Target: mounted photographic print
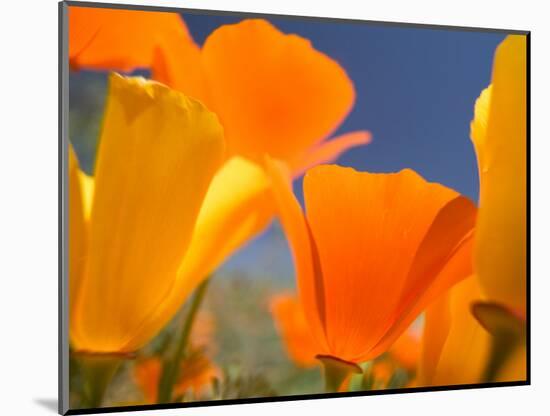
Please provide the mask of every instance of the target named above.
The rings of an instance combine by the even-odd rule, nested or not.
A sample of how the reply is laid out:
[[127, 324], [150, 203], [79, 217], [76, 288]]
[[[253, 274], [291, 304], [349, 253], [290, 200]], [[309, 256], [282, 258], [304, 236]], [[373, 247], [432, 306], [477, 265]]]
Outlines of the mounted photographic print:
[[60, 2], [60, 414], [71, 414], [351, 396], [529, 384], [529, 32], [125, 5]]

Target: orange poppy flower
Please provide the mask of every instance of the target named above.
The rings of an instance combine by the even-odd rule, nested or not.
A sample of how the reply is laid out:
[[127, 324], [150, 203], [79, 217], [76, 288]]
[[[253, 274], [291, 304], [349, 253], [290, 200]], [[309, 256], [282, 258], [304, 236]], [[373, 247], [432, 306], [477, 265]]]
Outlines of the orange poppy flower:
[[335, 166], [319, 166], [308, 171], [304, 179], [305, 215], [291, 191], [285, 171], [281, 165], [267, 158], [266, 163], [270, 176], [282, 223], [291, 246], [294, 258], [301, 303], [314, 341], [316, 354], [354, 363], [370, 360], [385, 352], [428, 304], [438, 295], [463, 278], [471, 274], [471, 244], [476, 208], [470, 201], [444, 186], [427, 182], [413, 171], [405, 170], [395, 174], [375, 174], [358, 172], [352, 169]]
[[[260, 161], [264, 154], [285, 161], [296, 176], [312, 165], [332, 160], [349, 147], [367, 143], [370, 139], [367, 132], [350, 133], [327, 142], [322, 143], [341, 123], [352, 108], [355, 96], [353, 84], [342, 67], [334, 60], [313, 48], [309, 41], [299, 36], [283, 34], [266, 20], [252, 19], [218, 28], [206, 39], [197, 62], [188, 62], [189, 56], [184, 54], [158, 55], [153, 66], [153, 77], [176, 89], [199, 99], [220, 117], [225, 133], [230, 155], [240, 155], [255, 161]], [[190, 65], [200, 69], [200, 73], [193, 76], [192, 83], [186, 70]]]
[[176, 50], [182, 55], [197, 53], [199, 48], [194, 44], [185, 24], [177, 13], [128, 10], [78, 6], [68, 6], [69, 56], [70, 68], [77, 69], [83, 68], [128, 71], [141, 68], [150, 69], [155, 54], [164, 54], [171, 53]]

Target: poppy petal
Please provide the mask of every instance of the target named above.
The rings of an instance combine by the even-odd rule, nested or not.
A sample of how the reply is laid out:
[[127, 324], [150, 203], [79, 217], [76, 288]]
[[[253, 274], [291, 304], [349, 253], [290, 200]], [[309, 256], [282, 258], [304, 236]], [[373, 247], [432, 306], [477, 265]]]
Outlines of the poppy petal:
[[302, 209], [291, 190], [291, 179], [285, 165], [266, 156], [265, 161], [266, 170], [270, 178], [274, 197], [277, 205], [279, 217], [289, 243], [293, 256], [300, 300], [319, 354], [327, 353], [327, 344], [324, 327], [324, 299], [323, 280], [318, 267], [318, 257], [314, 253], [314, 243], [311, 238], [309, 226], [303, 214]]
[[88, 242], [88, 226], [85, 214], [85, 205], [82, 187], [79, 175], [80, 172], [76, 155], [71, 144], [69, 146], [68, 155], [69, 161], [68, 165], [69, 196], [69, 292], [70, 310], [72, 310], [82, 279], [82, 274], [85, 267], [86, 261]]
[[[424, 342], [430, 342], [430, 337], [439, 332], [446, 332], [445, 341], [441, 348], [436, 365], [432, 371], [432, 377], [424, 380], [425, 385], [445, 385], [470, 384], [482, 382], [486, 364], [489, 358], [491, 336], [479, 324], [470, 311], [470, 305], [482, 296], [478, 282], [475, 277], [471, 277], [459, 283], [451, 289], [447, 302], [447, 306], [449, 313], [449, 319], [446, 323], [448, 328], [426, 327], [424, 337]], [[440, 314], [440, 310], [435, 309], [427, 308], [426, 319], [431, 319], [433, 314]]]
[[473, 270], [472, 254], [473, 250], [473, 227], [475, 223], [476, 210], [474, 205], [466, 198], [459, 196], [448, 202], [438, 214], [418, 250], [408, 276], [408, 285], [404, 286], [400, 305], [386, 324], [387, 331], [378, 344], [371, 352], [372, 356], [376, 356], [386, 350], [426, 307], [439, 296], [462, 279], [472, 274]]
[[72, 69], [86, 68], [95, 69], [129, 71], [139, 68], [149, 68], [153, 60], [153, 53], [156, 48], [166, 48], [178, 41], [183, 45], [193, 43], [184, 22], [177, 13], [160, 12], [69, 6], [69, 58]]
[[484, 89], [475, 103], [474, 115], [474, 120], [471, 121], [470, 132], [471, 138], [474, 145], [477, 159], [478, 162], [479, 176], [481, 178], [486, 161], [482, 159], [485, 153], [484, 152], [487, 128], [487, 124], [491, 98], [492, 85]]
[[188, 246], [201, 205], [211, 180], [223, 157], [223, 131], [215, 115], [207, 110], [199, 103], [158, 83], [136, 78], [125, 78], [113, 73], [110, 78], [109, 93], [95, 172], [95, 188], [90, 225], [89, 259], [76, 303], [71, 329], [80, 340], [76, 348], [98, 352], [131, 352], [148, 340], [140, 339], [141, 343], [127, 343], [134, 338], [142, 323], [163, 299], [175, 283], [178, 269]]
[[359, 362], [376, 344], [388, 329], [386, 324], [400, 303], [403, 290], [418, 248], [437, 214], [446, 203], [456, 197], [456, 192], [437, 184], [428, 183], [413, 171], [405, 170], [396, 174], [372, 174], [332, 165], [314, 167], [306, 173], [304, 180], [304, 194], [309, 224], [318, 250], [323, 278], [326, 307], [326, 330], [331, 354], [346, 361]]
[[352, 107], [355, 95], [353, 85], [343, 68], [334, 60], [314, 49], [309, 41], [296, 35], [285, 35], [266, 20], [252, 19], [235, 24], [222, 26], [214, 31], [207, 39], [202, 50], [201, 64], [208, 84], [208, 100], [204, 103], [219, 115], [225, 130], [228, 147], [232, 154], [240, 154], [260, 161], [265, 152], [277, 159], [288, 161], [302, 154], [312, 146], [328, 136], [341, 123]]
[[307, 154], [294, 161], [289, 162], [294, 177], [300, 176], [308, 169], [320, 164], [324, 164], [332, 162], [336, 159], [343, 153], [353, 147], [364, 145], [370, 143], [371, 139], [370, 133], [366, 131], [358, 131], [347, 133], [320, 144], [315, 148], [307, 152]]
[[[403, 291], [403, 297], [417, 297], [420, 288], [429, 287], [430, 280], [434, 280], [464, 239], [474, 229], [477, 211], [475, 205], [467, 198], [458, 196], [443, 207], [436, 217], [418, 249]], [[464, 274], [463, 278], [469, 276]]]
[[194, 289], [216, 269], [223, 261], [228, 256], [243, 245], [247, 241], [264, 230], [272, 219], [274, 214], [274, 207], [270, 190], [270, 183], [261, 167], [243, 158], [233, 157], [224, 163], [212, 180], [197, 219], [192, 239], [177, 273], [177, 280], [158, 307], [148, 318], [137, 333], [138, 338], [131, 340], [131, 343], [139, 343], [153, 335], [158, 328], [164, 326]]
[[162, 370], [162, 361], [157, 357], [149, 357], [147, 358], [141, 359], [135, 362], [132, 375], [134, 381], [141, 391], [147, 404], [152, 404], [157, 402], [157, 395], [159, 382]]
[[[185, 259], [181, 267], [179, 279], [188, 281], [187, 284], [194, 287], [211, 272], [230, 254], [251, 238], [265, 229], [275, 214], [269, 187], [270, 183], [261, 167], [245, 159], [238, 157], [233, 157], [226, 162], [215, 176], [208, 191], [199, 215], [192, 241]], [[196, 282], [188, 280], [193, 274], [200, 280]], [[188, 275], [184, 280], [183, 275]]]
[[[492, 86], [485, 138], [482, 142], [474, 136], [480, 163], [481, 180], [478, 224], [476, 228], [476, 244], [475, 259], [476, 271], [486, 296], [492, 300], [509, 305], [525, 317], [526, 293], [526, 204], [527, 168], [526, 139], [527, 67], [526, 36], [510, 35], [497, 47], [493, 67]], [[477, 111], [475, 119], [480, 119]]]
[[176, 37], [170, 37], [163, 46], [156, 48], [153, 54], [152, 69], [151, 77], [156, 80], [169, 86], [189, 96], [205, 102], [207, 92], [201, 66], [201, 49], [192, 41], [183, 42]]
[[89, 220], [93, 203], [93, 199], [94, 189], [95, 185], [94, 178], [81, 171], [79, 173], [79, 178], [80, 186], [82, 194], [83, 201], [84, 215], [87, 220]]

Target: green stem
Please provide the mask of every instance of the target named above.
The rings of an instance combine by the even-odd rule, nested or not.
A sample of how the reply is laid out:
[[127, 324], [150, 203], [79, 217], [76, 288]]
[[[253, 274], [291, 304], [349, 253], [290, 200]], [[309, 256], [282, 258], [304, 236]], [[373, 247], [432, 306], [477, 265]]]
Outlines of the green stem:
[[84, 379], [83, 386], [84, 399], [88, 408], [98, 408], [102, 406], [104, 395], [113, 377], [118, 369], [124, 358], [123, 356], [104, 354], [85, 354], [77, 356], [77, 359]]
[[374, 382], [373, 369], [374, 361], [370, 361], [362, 366], [363, 372], [363, 376], [361, 382], [361, 390], [364, 391], [372, 390], [373, 388]]
[[329, 393], [330, 392], [337, 392], [348, 374], [347, 371], [339, 369], [335, 367], [325, 366], [324, 379], [325, 377], [325, 392]]
[[316, 357], [322, 362], [324, 368], [325, 390], [326, 393], [338, 392], [344, 381], [347, 377], [354, 373], [362, 374], [362, 368], [355, 364], [333, 357], [320, 355]]
[[494, 334], [491, 338], [490, 358], [486, 366], [484, 377], [485, 382], [492, 382], [496, 381], [499, 372], [507, 361], [521, 344], [521, 340], [516, 334], [508, 332], [502, 332]]
[[210, 278], [206, 278], [199, 286], [196, 290], [188, 313], [184, 322], [176, 348], [172, 356], [163, 362], [163, 370], [159, 382], [157, 403], [171, 403], [173, 395], [173, 389], [178, 377], [182, 359], [184, 356], [187, 345], [196, 315], [206, 292]]
[[504, 306], [494, 302], [489, 302], [480, 301], [472, 303], [471, 310], [473, 315], [484, 329], [491, 335], [490, 357], [486, 365], [483, 379], [486, 382], [495, 382], [502, 368], [515, 351], [519, 347], [526, 342], [526, 327], [524, 318], [513, 311]]

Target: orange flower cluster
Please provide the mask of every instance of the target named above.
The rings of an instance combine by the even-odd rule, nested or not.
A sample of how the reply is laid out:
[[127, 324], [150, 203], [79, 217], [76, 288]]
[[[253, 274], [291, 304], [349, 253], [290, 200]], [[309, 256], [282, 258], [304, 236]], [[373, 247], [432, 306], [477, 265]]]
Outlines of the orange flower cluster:
[[[480, 207], [442, 184], [430, 183], [410, 169], [388, 174], [364, 172], [329, 164], [349, 148], [370, 143], [370, 133], [361, 130], [327, 140], [351, 111], [355, 98], [354, 86], [343, 68], [301, 36], [285, 34], [263, 19], [253, 19], [215, 29], [201, 48], [194, 42], [181, 17], [173, 13], [69, 7], [69, 56], [71, 68], [122, 71], [150, 69], [152, 80], [112, 74], [94, 178], [81, 173], [75, 153], [69, 148], [70, 251], [70, 338], [74, 351], [117, 355], [141, 350], [172, 318], [196, 287], [224, 260], [278, 216], [292, 249], [299, 295], [280, 295], [273, 299], [270, 307], [291, 358], [303, 368], [323, 362], [328, 376], [338, 368], [361, 371], [360, 364], [388, 354], [403, 368], [416, 375], [416, 386], [484, 382], [496, 338], [493, 322], [526, 319], [526, 44], [522, 36], [509, 36], [496, 50], [492, 84], [476, 102], [472, 133], [480, 169]], [[183, 361], [175, 392], [198, 391], [220, 372], [203, 354], [193, 354]], [[139, 361], [134, 375], [149, 402], [156, 401], [161, 368], [159, 357]], [[525, 378], [525, 344], [519, 344], [494, 377], [498, 380]], [[291, 181], [304, 173], [305, 210], [292, 193]], [[405, 330], [425, 311], [421, 342]], [[387, 382], [389, 367], [378, 363], [375, 372]]]
[[[200, 173], [210, 181], [205, 196], [195, 191], [194, 196], [202, 199], [192, 217], [180, 211], [195, 229], [185, 252], [183, 244], [171, 241], [180, 253], [170, 260], [174, 269], [166, 274], [166, 286], [144, 277], [138, 285], [137, 277], [127, 281], [128, 286], [120, 287], [104, 269], [101, 277], [80, 278], [81, 273], [72, 273], [75, 291], [71, 297], [75, 305], [87, 304], [74, 309], [73, 341], [79, 349], [106, 352], [132, 351], [140, 347], [165, 325], [192, 290], [230, 254], [246, 241], [264, 229], [276, 212], [261, 158], [267, 154], [284, 161], [295, 177], [312, 165], [332, 160], [350, 147], [368, 143], [370, 137], [367, 132], [355, 132], [327, 141], [323, 141], [343, 120], [354, 103], [354, 88], [344, 70], [333, 60], [314, 49], [308, 41], [293, 35], [285, 35], [264, 20], [252, 20], [215, 30], [201, 50], [194, 44], [182, 20], [176, 14], [72, 7], [69, 11], [69, 55], [72, 68], [119, 69], [151, 68], [154, 77], [175, 89], [169, 91], [159, 84], [111, 76], [110, 101], [119, 101], [132, 109], [133, 118], [118, 121], [118, 144], [123, 148], [139, 138], [130, 131], [141, 115], [151, 132], [168, 119], [162, 115], [186, 99], [198, 99], [205, 111], [212, 111], [223, 127], [224, 154], [213, 178], [206, 168]], [[114, 252], [104, 239], [102, 253], [117, 256], [102, 267], [120, 267], [120, 262], [161, 274], [151, 263], [139, 266], [131, 252]], [[137, 313], [123, 307], [107, 308], [104, 302], [100, 309], [96, 296], [105, 291], [112, 293], [112, 302], [119, 302], [117, 293], [125, 293], [126, 299], [141, 310]], [[198, 156], [195, 150], [183, 152], [174, 147], [175, 157], [181, 157], [181, 166], [189, 172], [194, 168], [182, 158]], [[90, 253], [70, 255], [73, 263], [93, 265], [97, 258]], [[111, 172], [103, 169], [101, 156], [110, 140], [102, 137], [95, 177]], [[92, 329], [91, 318], [98, 331], [117, 338], [110, 342], [94, 333], [86, 343], [82, 333]], [[111, 322], [121, 327], [114, 330], [103, 324], [102, 314], [111, 314], [115, 309], [120, 318]], [[160, 95], [168, 97], [156, 115], [145, 115], [145, 107], [161, 101]], [[118, 198], [109, 198], [120, 207], [135, 206], [136, 201], [124, 200], [125, 194], [118, 193]], [[100, 186], [95, 186], [90, 225], [95, 226], [96, 199], [102, 194]], [[193, 132], [169, 132], [175, 138], [179, 133], [198, 136], [219, 126], [206, 126]], [[129, 294], [135, 291], [148, 294], [149, 308]], [[159, 146], [146, 146], [144, 152], [162, 157]], [[103, 136], [109, 135], [116, 130], [106, 117]], [[192, 113], [180, 119], [192, 124], [198, 118]], [[143, 236], [135, 239], [137, 245], [152, 240]], [[122, 224], [118, 222], [108, 226], [111, 234]], [[116, 193], [120, 186], [113, 180], [110, 188]], [[140, 226], [131, 217], [127, 228]], [[80, 279], [94, 287], [81, 289]], [[172, 136], [165, 146], [176, 146]], [[161, 214], [161, 210], [147, 214], [141, 209], [145, 216]], [[127, 175], [125, 181], [140, 179]], [[250, 50], [243, 50], [243, 44], [250, 44]], [[144, 192], [138, 198], [152, 198]], [[103, 221], [98, 226], [107, 228], [108, 223]], [[135, 316], [130, 325], [128, 313]], [[152, 173], [152, 166], [141, 175]], [[199, 166], [205, 162], [198, 159], [194, 161]], [[166, 291], [170, 288], [171, 295], [166, 300]], [[122, 163], [114, 169], [125, 169]]]

